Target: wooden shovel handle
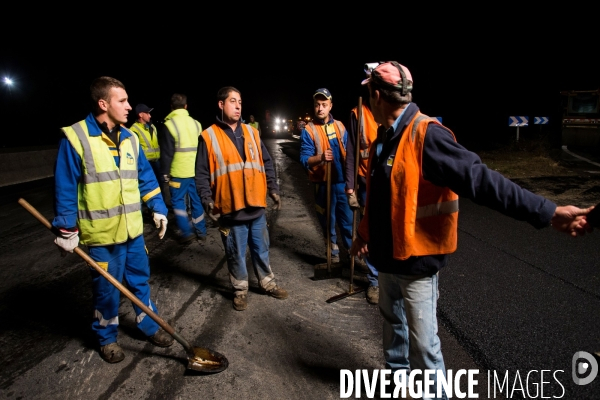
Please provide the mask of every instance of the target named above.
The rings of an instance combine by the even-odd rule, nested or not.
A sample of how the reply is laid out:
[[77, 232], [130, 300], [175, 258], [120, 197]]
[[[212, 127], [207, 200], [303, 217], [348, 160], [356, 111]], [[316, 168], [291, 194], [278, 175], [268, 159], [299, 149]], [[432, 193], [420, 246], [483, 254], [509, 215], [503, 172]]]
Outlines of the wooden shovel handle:
[[[97, 264], [91, 257], [80, 248], [76, 247], [74, 251], [99, 273], [103, 276], [129, 299], [141, 309], [164, 329], [168, 333], [172, 336], [187, 349], [193, 349], [188, 342], [175, 332], [173, 328], [147, 306], [144, 304], [123, 285], [111, 275]], [[47, 228], [52, 230], [52, 226], [50, 222], [30, 204], [22, 198], [17, 201], [23, 207]]]

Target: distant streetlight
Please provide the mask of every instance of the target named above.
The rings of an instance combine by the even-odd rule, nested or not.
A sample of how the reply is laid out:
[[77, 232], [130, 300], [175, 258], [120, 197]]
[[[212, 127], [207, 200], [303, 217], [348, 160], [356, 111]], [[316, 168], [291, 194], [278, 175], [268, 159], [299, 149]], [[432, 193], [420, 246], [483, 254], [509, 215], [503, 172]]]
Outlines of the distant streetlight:
[[3, 80], [4, 84], [8, 86], [12, 86], [13, 84], [13, 80], [8, 77], [4, 77]]

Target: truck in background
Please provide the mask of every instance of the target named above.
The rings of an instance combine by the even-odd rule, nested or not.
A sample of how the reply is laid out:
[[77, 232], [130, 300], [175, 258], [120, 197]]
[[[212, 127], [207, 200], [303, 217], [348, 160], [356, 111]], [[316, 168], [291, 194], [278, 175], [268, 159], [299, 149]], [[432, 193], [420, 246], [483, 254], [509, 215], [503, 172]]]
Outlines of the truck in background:
[[563, 147], [566, 146], [570, 149], [575, 150], [580, 150], [595, 155], [600, 155], [600, 89], [583, 91], [577, 90], [564, 91], [560, 92], [561, 96], [562, 119], [561, 138]]

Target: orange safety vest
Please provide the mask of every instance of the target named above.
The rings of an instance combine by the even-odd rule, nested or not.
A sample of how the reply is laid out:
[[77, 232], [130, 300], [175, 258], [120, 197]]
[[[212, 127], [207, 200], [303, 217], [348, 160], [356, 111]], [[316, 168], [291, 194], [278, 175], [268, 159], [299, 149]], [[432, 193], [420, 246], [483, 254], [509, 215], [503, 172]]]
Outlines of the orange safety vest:
[[[342, 122], [335, 120], [333, 124], [316, 125], [312, 122], [309, 122], [305, 127], [315, 145], [315, 153], [312, 155], [321, 155], [325, 150], [330, 149], [329, 139], [333, 137], [333, 132], [329, 133], [330, 138], [325, 131], [324, 126], [328, 125], [334, 127], [335, 134], [337, 138], [342, 155], [342, 160], [340, 160], [343, 166], [345, 161], [346, 153], [342, 138], [343, 134], [346, 130]], [[310, 182], [324, 182], [326, 179], [326, 168], [325, 163], [322, 163], [310, 168], [308, 172]]]
[[[368, 107], [362, 105], [362, 124], [361, 122], [362, 135], [360, 136], [359, 165], [358, 175], [365, 177], [367, 176], [367, 171], [370, 145], [377, 139], [377, 131], [379, 124], [375, 122], [372, 112]], [[355, 115], [358, 118], [357, 110], [358, 106], [351, 110]]]
[[244, 148], [246, 159], [244, 163], [235, 145], [223, 130], [218, 125], [214, 124], [201, 133], [207, 147], [210, 176], [210, 182], [214, 203], [214, 214], [227, 214], [248, 207], [266, 207], [267, 186], [265, 169], [263, 160], [259, 135], [257, 130], [249, 125], [241, 124], [244, 137]]
[[[439, 187], [424, 179], [422, 173], [422, 150], [428, 124], [440, 122], [418, 112], [402, 133], [394, 159], [390, 177], [391, 193], [391, 221], [394, 259], [404, 260], [412, 256], [421, 256], [453, 253], [457, 249], [458, 195], [446, 187]], [[359, 234], [365, 241], [369, 242], [369, 207], [370, 175], [367, 177], [367, 206], [359, 227]], [[373, 159], [373, 153], [369, 159], [369, 172]]]

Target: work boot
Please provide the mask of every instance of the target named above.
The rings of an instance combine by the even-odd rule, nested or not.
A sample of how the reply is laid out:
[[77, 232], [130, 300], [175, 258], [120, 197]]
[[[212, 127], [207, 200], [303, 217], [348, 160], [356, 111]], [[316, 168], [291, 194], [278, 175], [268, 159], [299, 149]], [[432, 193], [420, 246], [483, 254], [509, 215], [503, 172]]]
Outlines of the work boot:
[[[331, 250], [331, 262], [334, 263], [339, 263], [340, 261], [340, 250], [338, 245], [333, 243], [332, 242], [330, 252]], [[327, 250], [325, 253], [325, 258], [327, 261]], [[325, 244], [327, 247], [327, 239], [325, 239]]]
[[378, 304], [379, 298], [379, 287], [377, 286], [369, 286], [366, 292], [366, 297], [367, 301], [371, 304]]
[[159, 328], [159, 330], [153, 335], [148, 337], [148, 341], [149, 341], [156, 346], [161, 347], [168, 347], [172, 345], [174, 341], [174, 338], [161, 328]]
[[247, 297], [246, 293], [241, 295], [236, 295], [233, 300], [233, 305], [234, 309], [238, 311], [242, 311], [246, 309], [248, 304], [247, 301]]
[[121, 347], [115, 342], [100, 347], [100, 354], [103, 360], [109, 363], [117, 363], [123, 360], [125, 356], [123, 351]]
[[203, 235], [197, 234], [197, 238], [198, 242], [202, 244], [206, 243], [207, 235]]
[[275, 286], [275, 287], [269, 290], [265, 291], [266, 294], [277, 299], [286, 299], [288, 296], [288, 292], [285, 290], [277, 286]]

